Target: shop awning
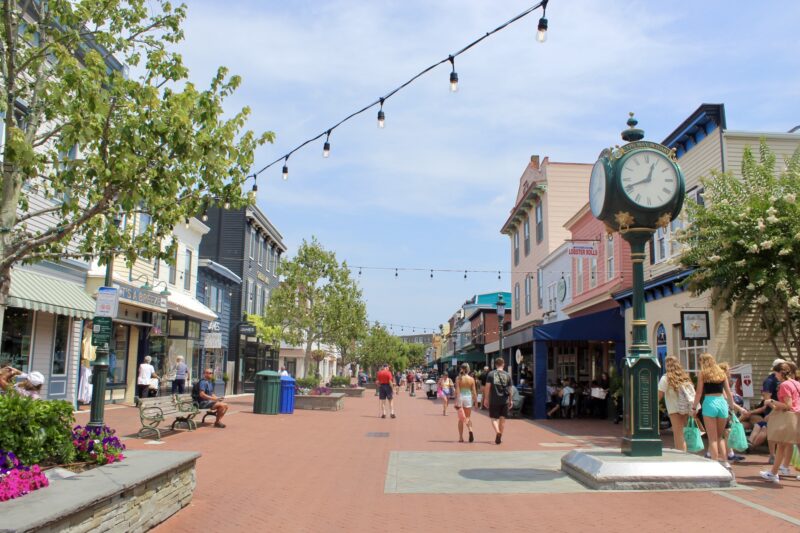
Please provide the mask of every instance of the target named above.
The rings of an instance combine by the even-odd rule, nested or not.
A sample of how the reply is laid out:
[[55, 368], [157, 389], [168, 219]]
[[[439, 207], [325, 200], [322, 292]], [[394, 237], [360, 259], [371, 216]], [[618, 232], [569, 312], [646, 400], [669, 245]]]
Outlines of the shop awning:
[[458, 364], [465, 363], [485, 363], [486, 359], [486, 354], [481, 351], [472, 351], [467, 353], [452, 355], [451, 360], [456, 358]]
[[620, 309], [615, 308], [587, 315], [551, 323], [533, 328], [533, 334], [534, 340], [553, 341], [605, 341], [624, 342], [625, 338], [624, 327], [624, 318], [620, 313]]
[[89, 319], [93, 317], [95, 310], [95, 300], [84, 292], [84, 288], [79, 284], [59, 279], [35, 272], [18, 269], [14, 269], [11, 275], [11, 282], [8, 305], [12, 307], [16, 307], [84, 319]]
[[201, 303], [187, 294], [180, 292], [173, 292], [168, 297], [168, 309], [176, 312], [206, 321], [212, 321], [217, 319], [217, 314]]

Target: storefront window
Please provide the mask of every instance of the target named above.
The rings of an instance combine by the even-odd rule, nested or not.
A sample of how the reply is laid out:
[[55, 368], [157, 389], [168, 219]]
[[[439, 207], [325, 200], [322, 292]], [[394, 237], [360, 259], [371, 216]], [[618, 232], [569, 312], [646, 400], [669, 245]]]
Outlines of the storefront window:
[[183, 356], [187, 367], [191, 370], [190, 375], [190, 380], [198, 377], [195, 358], [195, 347], [196, 341], [192, 339], [177, 339], [169, 338], [167, 341], [167, 354], [164, 368], [165, 374], [171, 377], [172, 371], [176, 366], [178, 356]]
[[200, 339], [200, 322], [187, 322], [187, 337], [194, 339]]
[[71, 321], [69, 317], [61, 316], [56, 316], [55, 330], [52, 363], [52, 375], [66, 375], [66, 365], [69, 337], [69, 330]]
[[9, 365], [24, 372], [28, 372], [33, 318], [33, 311], [17, 308], [8, 308], [5, 314], [0, 355], [0, 367]]
[[110, 385], [126, 385], [126, 380], [127, 364], [128, 346], [130, 334], [130, 326], [122, 324], [116, 324], [114, 328], [113, 338], [109, 355], [109, 364], [107, 382]]
[[169, 319], [169, 337], [184, 337], [186, 334], [186, 320]]

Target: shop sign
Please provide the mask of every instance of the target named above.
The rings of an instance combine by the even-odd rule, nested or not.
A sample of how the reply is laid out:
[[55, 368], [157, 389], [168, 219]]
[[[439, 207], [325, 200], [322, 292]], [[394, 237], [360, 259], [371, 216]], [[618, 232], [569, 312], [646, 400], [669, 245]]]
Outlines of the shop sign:
[[92, 346], [101, 348], [107, 351], [110, 343], [113, 330], [112, 318], [110, 317], [98, 316], [93, 319], [92, 332]]
[[709, 330], [709, 313], [706, 311], [681, 311], [681, 336], [682, 340], [706, 340], [710, 339]]
[[257, 272], [256, 277], [257, 275], [258, 280], [268, 284], [269, 283], [269, 279], [265, 274], [261, 272]]
[[204, 344], [205, 349], [222, 349], [222, 339], [221, 332], [217, 331], [215, 332], [209, 332], [205, 335]]
[[239, 326], [239, 331], [241, 335], [250, 336], [256, 336], [256, 327], [254, 324], [246, 323], [241, 323]]
[[568, 255], [575, 256], [598, 256], [598, 251], [595, 243], [585, 243], [571, 242], [568, 251]]
[[99, 287], [97, 296], [95, 316], [100, 317], [113, 317], [117, 316], [118, 310], [118, 304], [119, 298], [117, 289], [113, 287]]
[[137, 287], [118, 284], [119, 297], [128, 301], [153, 307], [161, 308], [166, 310], [167, 306], [167, 298], [158, 293], [157, 293]]
[[209, 322], [207, 327], [207, 331], [212, 332], [219, 332], [222, 330], [218, 321], [212, 321], [210, 322]]

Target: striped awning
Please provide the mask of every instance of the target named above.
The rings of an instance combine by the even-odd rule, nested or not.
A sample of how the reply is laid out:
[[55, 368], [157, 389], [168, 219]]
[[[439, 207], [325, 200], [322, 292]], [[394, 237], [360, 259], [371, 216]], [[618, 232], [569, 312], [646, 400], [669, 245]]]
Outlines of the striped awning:
[[11, 281], [8, 305], [12, 307], [16, 307], [85, 319], [89, 319], [93, 317], [95, 310], [95, 300], [84, 292], [84, 288], [79, 284], [59, 279], [38, 273], [14, 268], [11, 275]]

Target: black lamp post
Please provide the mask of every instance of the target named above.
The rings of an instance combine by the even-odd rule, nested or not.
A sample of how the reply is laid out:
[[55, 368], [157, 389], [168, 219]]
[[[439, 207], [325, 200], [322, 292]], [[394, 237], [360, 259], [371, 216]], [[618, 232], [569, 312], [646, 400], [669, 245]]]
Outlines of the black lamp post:
[[[499, 351], [500, 357], [503, 357], [503, 331], [504, 327], [505, 305], [504, 299], [502, 294], [498, 294], [498, 299], [496, 305], [498, 320], [499, 344]], [[487, 366], [491, 369], [493, 365], [489, 365], [487, 360]], [[510, 364], [509, 369], [510, 371]]]

